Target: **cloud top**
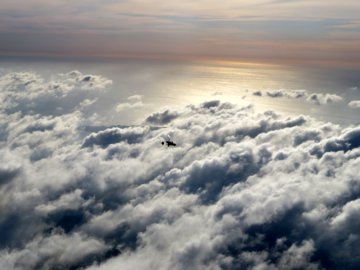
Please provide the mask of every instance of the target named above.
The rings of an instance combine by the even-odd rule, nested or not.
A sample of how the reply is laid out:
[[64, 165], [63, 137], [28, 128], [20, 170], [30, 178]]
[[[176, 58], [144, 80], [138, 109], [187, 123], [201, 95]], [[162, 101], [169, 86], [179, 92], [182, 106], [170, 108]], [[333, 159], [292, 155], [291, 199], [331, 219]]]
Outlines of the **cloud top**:
[[[0, 217], [0, 269], [78, 269], [287, 269], [328, 269], [345, 268], [356, 269], [360, 262], [355, 255], [359, 244], [358, 229], [359, 205], [360, 126], [343, 127], [329, 123], [323, 123], [306, 116], [285, 116], [273, 111], [258, 112], [254, 106], [243, 106], [212, 100], [201, 104], [191, 104], [179, 110], [163, 110], [149, 115], [141, 126], [102, 127], [92, 132], [84, 132], [84, 115], [76, 110], [57, 115], [34, 113], [18, 107], [18, 111], [10, 113], [4, 105], [0, 111], [0, 197], [2, 213]], [[38, 77], [21, 75], [21, 83], [11, 77], [5, 88], [6, 96], [14, 89], [17, 94], [22, 89], [38, 92], [37, 88], [30, 90], [23, 83]], [[95, 76], [75, 74], [63, 76], [62, 85], [77, 78], [76, 85], [88, 84]], [[168, 135], [177, 143], [177, 147], [168, 148], [161, 145], [160, 139]], [[130, 97], [128, 102], [137, 102], [141, 97]]]
[[318, 94], [314, 93], [316, 94], [310, 94], [312, 95], [308, 96], [307, 101], [311, 102], [315, 104], [320, 105], [336, 102], [342, 101], [343, 99], [343, 98], [335, 94]]
[[350, 101], [348, 104], [349, 107], [356, 109], [356, 108], [360, 108], [360, 100], [352, 100], [354, 101]]
[[[270, 97], [271, 98], [282, 98], [284, 97], [292, 99], [296, 99], [305, 98], [306, 100], [307, 101], [317, 105], [322, 105], [326, 104], [339, 102], [343, 100], [344, 99], [340, 96], [335, 94], [325, 93], [308, 93], [308, 91], [304, 90], [284, 90], [281, 89], [277, 90], [273, 90], [265, 91], [266, 96]], [[252, 93], [255, 96], [263, 97], [263, 92], [259, 90]], [[356, 104], [355, 100], [352, 104]]]
[[20, 111], [24, 113], [57, 114], [61, 114], [78, 109], [83, 109], [95, 103], [96, 99], [100, 92], [112, 84], [112, 81], [104, 77], [97, 75], [85, 75], [75, 70], [65, 74], [59, 74], [55, 76], [50, 80], [46, 80], [41, 76], [35, 73], [29, 72], [14, 72], [8, 73], [0, 77], [0, 89], [1, 87], [0, 97], [3, 101], [1, 106], [9, 113]]

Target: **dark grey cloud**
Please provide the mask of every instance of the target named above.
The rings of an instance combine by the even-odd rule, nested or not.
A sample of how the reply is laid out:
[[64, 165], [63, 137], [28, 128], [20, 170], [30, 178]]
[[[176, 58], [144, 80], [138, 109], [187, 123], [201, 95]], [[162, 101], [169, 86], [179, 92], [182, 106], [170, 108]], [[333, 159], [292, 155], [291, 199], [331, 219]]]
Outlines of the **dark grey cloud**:
[[265, 93], [270, 97], [276, 98], [280, 97], [283, 97], [284, 96], [284, 92], [280, 90], [276, 90], [272, 91], [269, 91]]
[[[16, 106], [10, 110], [0, 110], [0, 230], [0, 269], [345, 269], [356, 269], [360, 263], [357, 248], [359, 244], [360, 187], [358, 169], [360, 165], [360, 126], [343, 127], [329, 123], [323, 123], [306, 116], [287, 117], [272, 111], [258, 112], [254, 106], [240, 106], [215, 100], [196, 105], [192, 104], [180, 110], [156, 112], [145, 118], [144, 125], [86, 128], [84, 115], [76, 109], [58, 114], [34, 113]], [[78, 84], [94, 82], [98, 76], [68, 73], [59, 84], [65, 84], [69, 80]], [[18, 80], [41, 80], [30, 74], [14, 78], [9, 74], [5, 89], [8, 96], [13, 89], [19, 92]], [[177, 143], [177, 147], [167, 148], [160, 145], [160, 139], [168, 135]], [[150, 125], [167, 125], [156, 129]], [[130, 102], [138, 100], [135, 96]]]
[[111, 144], [120, 143], [118, 142], [124, 141], [130, 144], [139, 143], [144, 136], [150, 129], [147, 127], [140, 127], [118, 128], [114, 127], [106, 130], [91, 134], [84, 139], [82, 146], [87, 147], [98, 145], [102, 147], [106, 147]]
[[321, 156], [325, 153], [328, 152], [347, 151], [358, 148], [360, 145], [360, 131], [359, 127], [354, 127], [356, 128], [351, 128], [345, 129], [341, 135], [328, 139], [322, 141], [317, 144], [315, 144], [311, 150], [311, 153]]
[[256, 91], [252, 93], [254, 94], [252, 95], [258, 96], [262, 96], [262, 92], [260, 91]]
[[153, 124], [162, 125], [170, 123], [172, 120], [176, 119], [179, 115], [179, 113], [175, 111], [171, 111], [167, 109], [168, 110], [166, 110], [162, 112], [157, 112], [153, 114], [146, 118], [146, 122], [150, 124]]
[[272, 90], [264, 91], [264, 94], [262, 91], [258, 90], [253, 92], [253, 95], [258, 96], [262, 96], [266, 94], [268, 96], [272, 98], [279, 98], [283, 97], [292, 98], [296, 98], [294, 99], [306, 97], [308, 96], [308, 94], [306, 90], [289, 90], [279, 89], [277, 90]]

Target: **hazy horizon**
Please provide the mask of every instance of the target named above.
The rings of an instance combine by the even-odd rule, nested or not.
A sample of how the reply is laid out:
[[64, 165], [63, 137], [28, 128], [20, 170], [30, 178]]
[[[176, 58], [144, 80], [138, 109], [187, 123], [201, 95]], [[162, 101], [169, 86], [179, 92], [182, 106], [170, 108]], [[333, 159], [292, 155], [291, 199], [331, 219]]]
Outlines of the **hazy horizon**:
[[123, 57], [200, 60], [222, 60], [294, 64], [343, 65], [358, 66], [360, 61], [359, 56], [360, 27], [359, 20], [360, 7], [356, 0], [336, 1], [307, 0], [277, 1], [272, 0], [240, 1], [227, 0], [220, 3], [212, 0], [190, 1], [182, 1], [178, 3], [166, 4], [158, 0], [140, 1], [135, 0], [117, 1], [80, 1], [74, 2], [59, 0], [52, 1], [36, 0], [24, 2], [6, 0], [2, 1], [0, 36], [2, 41], [0, 45], [0, 56], [34, 56], [81, 57], [85, 58], [100, 57], [114, 58]]

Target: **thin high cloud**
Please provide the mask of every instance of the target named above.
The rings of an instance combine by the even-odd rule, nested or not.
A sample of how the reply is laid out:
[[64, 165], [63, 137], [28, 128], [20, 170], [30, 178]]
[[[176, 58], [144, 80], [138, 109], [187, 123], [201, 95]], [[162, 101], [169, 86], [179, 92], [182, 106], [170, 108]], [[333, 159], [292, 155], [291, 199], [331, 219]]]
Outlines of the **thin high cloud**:
[[259, 61], [309, 62], [318, 63], [335, 62], [344, 64], [356, 64], [358, 60], [359, 27], [358, 18], [360, 7], [357, 1], [338, 2], [308, 1], [238, 1], [228, 0], [220, 2], [211, 0], [187, 1], [165, 5], [160, 0], [142, 1], [79, 1], [65, 5], [60, 1], [47, 2], [42, 0], [35, 0], [20, 4], [16, 1], [5, 1], [2, 5], [3, 13], [0, 20], [0, 35], [2, 42], [0, 46], [0, 53], [16, 55], [60, 55], [88, 57], [95, 56], [111, 57], [118, 56], [205, 58], [240, 59]]
[[[240, 106], [215, 100], [199, 104], [192, 104], [180, 110], [165, 110], [148, 115], [142, 126], [101, 128], [95, 132], [84, 132], [85, 114], [77, 109], [55, 115], [20, 109], [15, 112], [6, 110], [6, 101], [1, 98], [0, 121], [0, 192], [2, 213], [0, 219], [0, 269], [52, 269], [56, 268], [111, 269], [227, 269], [242, 268], [291, 269], [356, 268], [360, 262], [356, 255], [359, 244], [358, 230], [359, 204], [360, 126], [341, 127], [335, 124], [319, 122], [307, 116], [285, 117], [273, 111], [258, 112], [254, 106]], [[168, 148], [160, 144], [160, 139], [168, 135], [178, 144], [176, 148]], [[16, 80], [6, 84], [9, 89], [18, 89], [19, 85]], [[25, 92], [32, 93], [32, 89], [24, 88]], [[158, 124], [167, 124], [159, 129]]]

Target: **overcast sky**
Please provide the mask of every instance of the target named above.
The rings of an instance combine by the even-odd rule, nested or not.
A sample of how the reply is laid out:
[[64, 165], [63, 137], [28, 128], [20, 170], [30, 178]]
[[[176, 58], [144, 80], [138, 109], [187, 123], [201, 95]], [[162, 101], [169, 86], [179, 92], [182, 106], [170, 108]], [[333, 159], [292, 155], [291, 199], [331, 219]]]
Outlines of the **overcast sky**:
[[355, 0], [336, 1], [308, 0], [246, 0], [242, 1], [226, 0], [220, 1], [208, 0], [169, 2], [157, 0], [124, 0], [120, 1], [106, 0], [71, 1], [63, 0], [46, 1], [42, 0], [21, 1], [17, 0], [2, 0], [0, 11], [0, 54], [9, 56], [26, 55], [95, 57], [127, 57], [177, 59], [205, 59], [209, 58], [264, 62], [307, 63], [335, 63], [343, 65], [356, 65], [359, 61], [360, 50], [358, 45], [360, 40], [360, 3]]

